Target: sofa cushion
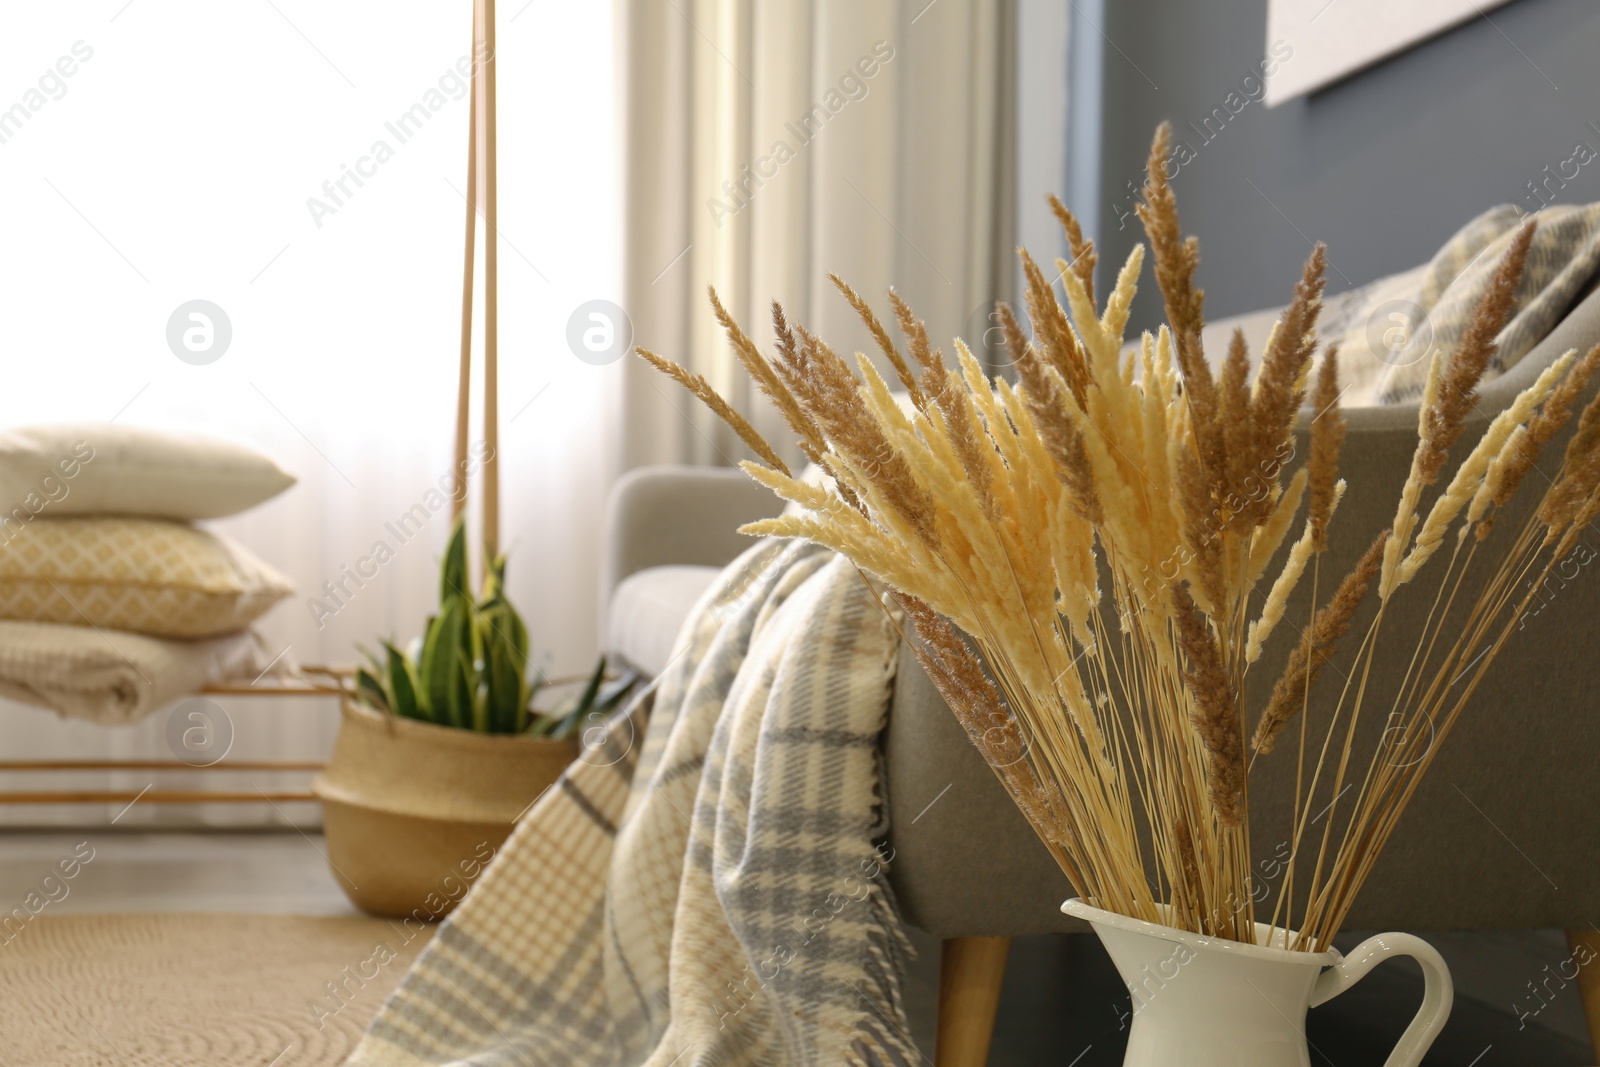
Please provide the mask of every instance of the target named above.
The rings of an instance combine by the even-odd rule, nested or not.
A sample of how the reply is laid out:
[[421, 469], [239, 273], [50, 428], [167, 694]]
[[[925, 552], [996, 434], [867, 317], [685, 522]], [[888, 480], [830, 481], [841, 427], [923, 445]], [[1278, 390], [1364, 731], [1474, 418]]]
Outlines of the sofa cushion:
[[670, 660], [678, 632], [693, 607], [721, 572], [719, 567], [693, 565], [655, 566], [633, 573], [618, 584], [608, 605], [605, 639], [607, 655], [621, 658], [633, 667], [650, 676], [658, 674]]

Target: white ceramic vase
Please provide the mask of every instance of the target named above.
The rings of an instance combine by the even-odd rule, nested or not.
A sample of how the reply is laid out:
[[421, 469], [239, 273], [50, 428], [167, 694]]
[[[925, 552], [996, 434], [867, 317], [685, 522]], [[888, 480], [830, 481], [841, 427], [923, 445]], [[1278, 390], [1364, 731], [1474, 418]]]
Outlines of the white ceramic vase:
[[1257, 945], [1208, 937], [1108, 912], [1072, 898], [1062, 906], [1063, 912], [1091, 923], [1129, 989], [1134, 1006], [1124, 1067], [1310, 1067], [1304, 1027], [1307, 1010], [1344, 992], [1380, 962], [1394, 956], [1409, 956], [1420, 962], [1425, 978], [1424, 1003], [1386, 1062], [1386, 1067], [1417, 1067], [1443, 1027], [1452, 1007], [1453, 987], [1445, 962], [1429, 944], [1407, 933], [1385, 933], [1366, 940], [1345, 957], [1334, 951], [1315, 953], [1286, 950], [1282, 929], [1269, 944], [1269, 928], [1257, 923]]

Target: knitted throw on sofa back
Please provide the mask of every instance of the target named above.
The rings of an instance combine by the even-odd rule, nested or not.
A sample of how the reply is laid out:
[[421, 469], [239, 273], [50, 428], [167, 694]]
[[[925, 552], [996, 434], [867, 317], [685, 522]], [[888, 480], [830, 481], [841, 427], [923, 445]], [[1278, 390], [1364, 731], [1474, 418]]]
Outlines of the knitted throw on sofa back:
[[1508, 371], [1542, 341], [1593, 288], [1600, 273], [1600, 205], [1550, 205], [1532, 216], [1509, 204], [1489, 209], [1460, 228], [1423, 267], [1326, 297], [1318, 333], [1325, 342], [1338, 344], [1347, 382], [1375, 377], [1371, 398], [1376, 404], [1416, 404], [1423, 392], [1434, 352], [1449, 357], [1470, 325], [1476, 307], [1519, 228], [1531, 217], [1537, 225], [1509, 320], [1497, 339], [1497, 350], [1486, 373], [1485, 382]]

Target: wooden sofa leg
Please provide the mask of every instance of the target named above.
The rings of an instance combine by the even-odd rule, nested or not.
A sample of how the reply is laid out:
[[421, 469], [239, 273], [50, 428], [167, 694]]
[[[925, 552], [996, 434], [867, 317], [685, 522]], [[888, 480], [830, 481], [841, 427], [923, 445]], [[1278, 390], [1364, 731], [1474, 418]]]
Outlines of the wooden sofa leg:
[[1600, 930], [1590, 929], [1570, 929], [1566, 931], [1569, 948], [1573, 955], [1573, 962], [1579, 965], [1576, 980], [1591, 1040], [1592, 1052], [1600, 1060]]
[[944, 940], [942, 944], [935, 1055], [936, 1067], [982, 1067], [986, 1064], [1010, 945], [1009, 937], [963, 937]]

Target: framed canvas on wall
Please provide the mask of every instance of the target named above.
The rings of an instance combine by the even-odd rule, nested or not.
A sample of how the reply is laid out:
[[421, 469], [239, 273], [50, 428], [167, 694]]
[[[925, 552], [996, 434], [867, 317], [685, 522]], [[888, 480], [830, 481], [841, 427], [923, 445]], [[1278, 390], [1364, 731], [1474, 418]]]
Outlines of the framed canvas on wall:
[[1266, 78], [1266, 104], [1270, 107], [1333, 83], [1387, 57], [1504, 4], [1509, 0], [1276, 0], [1268, 0], [1267, 54], [1280, 60]]

